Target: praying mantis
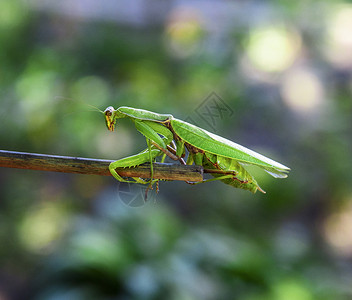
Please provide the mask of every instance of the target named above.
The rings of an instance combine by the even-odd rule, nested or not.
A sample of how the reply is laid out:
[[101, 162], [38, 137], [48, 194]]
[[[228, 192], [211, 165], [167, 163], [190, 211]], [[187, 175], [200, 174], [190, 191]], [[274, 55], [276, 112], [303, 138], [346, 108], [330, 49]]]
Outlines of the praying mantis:
[[[266, 193], [258, 184], [252, 175], [246, 170], [244, 166], [249, 165], [254, 165], [262, 169], [271, 175], [276, 178], [286, 178], [290, 168], [273, 160], [240, 145], [187, 122], [175, 118], [170, 114], [160, 114], [146, 110], [123, 106], [116, 109], [109, 105], [103, 113], [105, 118], [106, 125], [109, 131], [114, 131], [118, 119], [127, 118], [133, 122], [136, 128], [141, 134], [145, 136], [148, 148], [137, 154], [113, 162], [109, 165], [109, 169], [114, 178], [122, 182], [132, 182], [146, 184], [150, 183], [150, 187], [159, 179], [153, 179], [153, 163], [157, 157], [162, 156], [162, 163], [167, 156], [184, 164], [190, 165], [194, 164], [202, 166], [209, 171], [214, 178], [208, 179], [201, 182], [207, 182], [217, 180], [234, 187], [250, 191], [254, 193], [258, 190], [263, 193]], [[135, 178], [131, 181], [123, 178], [116, 172], [116, 168], [136, 166], [146, 162], [150, 162], [151, 170], [151, 178], [147, 181], [140, 178]], [[183, 160], [187, 148], [188, 156], [186, 162]]]

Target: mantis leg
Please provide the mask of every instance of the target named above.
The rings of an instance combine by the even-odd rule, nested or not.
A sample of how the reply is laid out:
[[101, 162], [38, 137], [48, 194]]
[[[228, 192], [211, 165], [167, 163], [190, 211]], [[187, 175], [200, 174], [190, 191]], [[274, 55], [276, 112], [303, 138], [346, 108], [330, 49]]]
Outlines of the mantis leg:
[[237, 161], [226, 158], [222, 158], [215, 155], [209, 153], [195, 152], [191, 152], [187, 160], [187, 164], [193, 164], [200, 165], [204, 167], [209, 169], [209, 171], [215, 171], [210, 174], [215, 178], [208, 179], [198, 182], [186, 182], [193, 185], [203, 183], [220, 180], [221, 181], [232, 186], [241, 188], [249, 190], [254, 192], [258, 189], [262, 192], [264, 192], [259, 186], [252, 176], [240, 165], [239, 165]]
[[196, 184], [214, 181], [220, 180], [222, 182], [237, 188], [241, 188], [247, 190], [248, 190], [254, 193], [258, 190], [263, 193], [265, 194], [266, 193], [258, 184], [254, 178], [251, 179], [253, 180], [242, 180], [234, 175], [230, 175], [224, 175], [209, 179], [199, 182], [187, 182], [187, 183], [195, 185]]
[[[173, 137], [171, 131], [169, 130], [164, 126], [158, 123], [149, 121], [144, 121], [136, 120], [134, 121], [136, 129], [148, 139], [152, 141], [159, 146], [164, 149], [167, 149], [166, 145], [170, 143]], [[160, 135], [164, 136], [165, 138], [164, 140]], [[165, 144], [165, 140], [166, 138], [166, 142]]]
[[150, 165], [151, 173], [151, 181], [150, 179], [151, 183], [153, 179], [153, 159], [151, 149], [151, 142], [148, 138], [147, 141], [149, 156]]
[[175, 152], [176, 153], [174, 149], [168, 145], [167, 144], [167, 149], [165, 149], [161, 147], [157, 144], [153, 142], [151, 143], [157, 148], [163, 152], [164, 152], [164, 154], [168, 156], [172, 159], [175, 160], [179, 160], [180, 158], [176, 156], [173, 152]]
[[[182, 165], [186, 165], [186, 163], [183, 158], [184, 156], [185, 158], [185, 151], [184, 144], [183, 144], [179, 147], [177, 147], [177, 146], [173, 140], [172, 140], [170, 145], [167, 145], [168, 150], [173, 154], [176, 155], [176, 156]], [[178, 151], [177, 150], [181, 147], [183, 147], [183, 153], [180, 155], [178, 155]]]
[[175, 144], [176, 151], [176, 155], [179, 157], [184, 157], [185, 155], [185, 145], [183, 140], [176, 140], [176, 146]]
[[117, 170], [114, 169], [123, 167], [124, 168], [129, 167], [133, 167], [149, 161], [154, 161], [152, 160], [163, 153], [160, 150], [156, 149], [148, 149], [148, 151], [144, 151], [138, 154], [121, 159], [117, 161], [113, 162], [109, 165], [109, 169], [114, 178], [122, 182], [134, 182], [141, 183], [145, 184], [146, 182], [143, 180], [139, 178], [134, 178], [134, 181], [128, 180], [123, 179], [116, 171]]
[[[140, 153], [117, 161], [110, 164], [109, 169], [112, 175], [118, 180], [122, 182], [131, 182], [148, 183], [140, 178], [134, 178], [135, 181], [131, 181], [123, 179], [115, 170], [116, 168], [123, 167], [130, 167], [142, 164], [149, 161], [151, 164], [151, 178], [150, 182], [153, 182], [153, 167], [152, 163], [154, 159], [163, 153], [159, 149], [167, 149], [167, 145], [172, 141], [173, 136], [170, 130], [169, 130], [164, 126], [160, 124], [155, 122], [147, 121], [134, 120], [135, 125], [137, 130], [141, 132], [145, 136], [147, 140], [148, 149], [147, 149]], [[155, 147], [160, 148], [155, 150]], [[164, 138], [160, 137], [161, 134]]]
[[[150, 156], [151, 175], [148, 188], [145, 191], [145, 201], [147, 198], [148, 192], [151, 188], [152, 189], [153, 184], [156, 183], [156, 193], [158, 193], [159, 189], [159, 180], [161, 179], [153, 179], [153, 158], [154, 157]], [[169, 157], [171, 153], [172, 156], [172, 153], [160, 147], [159, 145], [148, 139], [147, 138], [148, 149], [150, 153], [151, 151], [151, 144], [160, 150], [164, 153], [161, 160], [161, 163], [165, 163], [164, 162], [167, 154]]]
[[[141, 133], [157, 148], [162, 151], [168, 156], [174, 160], [180, 160], [180, 156], [174, 154], [169, 150], [170, 148], [169, 144], [173, 141], [173, 135], [171, 131], [163, 125], [159, 123], [150, 121], [145, 121], [135, 120], [135, 125], [137, 130]], [[161, 134], [164, 138], [160, 137]]]
[[[187, 181], [188, 184], [196, 185], [197, 184], [209, 182], [214, 181], [228, 179], [232, 179], [235, 177], [232, 175], [225, 175], [221, 176], [214, 178], [207, 179], [199, 182], [189, 182]], [[244, 184], [248, 183], [249, 182], [245, 182], [239, 181]]]
[[150, 179], [149, 184], [145, 191], [145, 198], [144, 196], [145, 202], [147, 199], [148, 191], [151, 189], [154, 182], [153, 177], [154, 177], [153, 170], [153, 158], [151, 154], [151, 139], [150, 141], [147, 137], [146, 139], [146, 143], [147, 141], [149, 155], [150, 163], [150, 172], [151, 176]]
[[217, 180], [219, 180], [226, 184], [230, 185], [234, 187], [243, 189], [248, 190], [254, 193], [258, 190], [265, 193], [261, 188], [253, 177], [237, 160], [226, 157], [224, 157], [205, 152], [203, 159], [203, 166], [211, 170], [208, 171], [215, 171], [210, 174], [215, 178], [207, 180], [207, 182]]

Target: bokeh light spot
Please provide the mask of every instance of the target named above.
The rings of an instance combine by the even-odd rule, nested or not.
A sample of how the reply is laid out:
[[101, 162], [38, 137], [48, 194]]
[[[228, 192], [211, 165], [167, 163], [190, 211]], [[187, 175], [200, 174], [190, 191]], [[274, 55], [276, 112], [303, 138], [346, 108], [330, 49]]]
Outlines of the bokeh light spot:
[[62, 206], [54, 202], [46, 202], [28, 211], [28, 212], [20, 225], [19, 234], [21, 240], [24, 246], [30, 251], [38, 253], [41, 253], [49, 251], [52, 244], [62, 233], [67, 222], [65, 211]]
[[190, 10], [186, 9], [181, 9], [173, 12], [170, 16], [168, 24], [166, 26], [166, 43], [167, 47], [172, 55], [179, 58], [184, 58], [189, 56], [196, 52], [199, 48], [202, 35], [203, 31], [198, 15], [194, 12]]
[[269, 27], [265, 28], [253, 29], [249, 36], [246, 46], [246, 51], [249, 59], [253, 66], [262, 71], [267, 72], [280, 72], [285, 70], [292, 65], [300, 50], [301, 46], [301, 40], [299, 36], [296, 32], [290, 31], [282, 27]]
[[326, 49], [326, 55], [328, 60], [338, 68], [352, 68], [352, 4], [345, 4], [343, 5], [339, 5], [337, 9], [333, 10], [330, 20], [327, 26]]
[[282, 83], [281, 92], [284, 102], [293, 110], [299, 113], [311, 113], [317, 110], [322, 103], [323, 99], [324, 91], [322, 84], [319, 78], [310, 70], [301, 68], [288, 72], [284, 78]]
[[352, 256], [352, 201], [350, 200], [341, 210], [330, 215], [327, 219], [324, 225], [324, 233], [325, 237], [328, 242], [333, 248], [337, 253], [343, 256]]

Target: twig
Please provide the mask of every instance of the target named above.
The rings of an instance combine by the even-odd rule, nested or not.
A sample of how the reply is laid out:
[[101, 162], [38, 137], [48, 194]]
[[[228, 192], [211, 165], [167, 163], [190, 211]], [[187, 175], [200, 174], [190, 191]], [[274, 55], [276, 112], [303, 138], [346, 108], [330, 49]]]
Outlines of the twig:
[[[71, 173], [90, 174], [107, 176], [111, 175], [108, 168], [109, 164], [114, 160], [108, 160], [72, 157], [19, 152], [0, 150], [0, 167], [16, 168], [25, 169], [60, 172]], [[176, 180], [198, 182], [203, 181], [203, 167], [199, 166], [180, 165], [165, 163], [153, 163], [154, 179]], [[136, 167], [126, 168], [117, 168], [116, 171], [122, 176], [131, 177], [150, 178], [150, 165], [147, 163]]]

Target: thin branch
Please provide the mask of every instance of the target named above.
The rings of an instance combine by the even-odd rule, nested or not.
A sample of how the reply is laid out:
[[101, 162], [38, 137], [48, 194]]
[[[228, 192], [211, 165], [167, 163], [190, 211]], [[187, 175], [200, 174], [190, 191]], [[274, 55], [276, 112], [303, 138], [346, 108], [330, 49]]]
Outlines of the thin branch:
[[[90, 174], [106, 176], [111, 176], [108, 166], [114, 160], [108, 160], [84, 158], [52, 155], [38, 154], [0, 150], [0, 167], [16, 168], [25, 169], [48, 171], [71, 173]], [[203, 180], [203, 166], [198, 166], [180, 165], [165, 163], [153, 163], [154, 179], [177, 180], [184, 181], [199, 182]], [[122, 176], [131, 177], [150, 178], [150, 165], [147, 163], [136, 167], [126, 168], [117, 168], [116, 171]]]

